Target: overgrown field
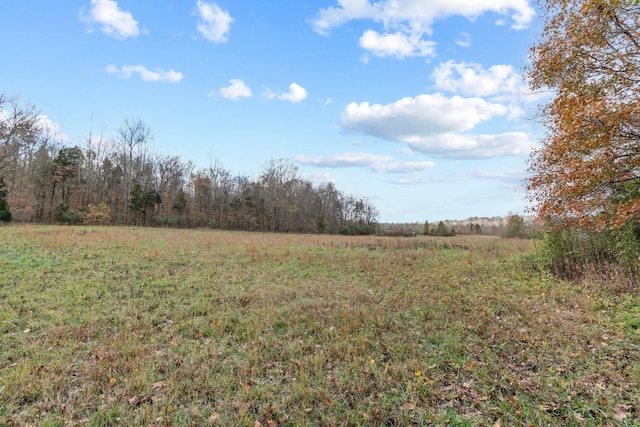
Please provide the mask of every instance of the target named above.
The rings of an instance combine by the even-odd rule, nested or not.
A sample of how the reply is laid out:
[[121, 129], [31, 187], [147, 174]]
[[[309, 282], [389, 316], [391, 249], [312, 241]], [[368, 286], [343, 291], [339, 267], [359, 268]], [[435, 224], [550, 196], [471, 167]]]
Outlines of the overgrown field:
[[0, 226], [0, 425], [66, 426], [153, 425], [287, 426], [434, 425], [640, 425], [640, 294], [559, 282], [534, 268], [532, 242], [478, 237], [435, 238], [431, 237], [402, 238], [256, 234], [193, 230], [30, 226]]

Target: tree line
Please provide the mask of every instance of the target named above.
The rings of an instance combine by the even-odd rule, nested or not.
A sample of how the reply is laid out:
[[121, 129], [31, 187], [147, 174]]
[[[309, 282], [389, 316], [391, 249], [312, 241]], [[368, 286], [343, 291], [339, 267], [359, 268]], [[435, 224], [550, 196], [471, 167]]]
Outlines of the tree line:
[[82, 146], [66, 146], [44, 125], [38, 110], [32, 105], [21, 105], [17, 99], [0, 94], [0, 208], [7, 213], [3, 220], [43, 223], [143, 225], [156, 226], [201, 227], [254, 231], [321, 233], [371, 234], [377, 230], [378, 210], [369, 200], [340, 192], [332, 183], [315, 184], [303, 178], [297, 166], [285, 159], [269, 160], [257, 178], [234, 174], [216, 161], [205, 168], [198, 168], [192, 161], [183, 161], [179, 156], [158, 154], [151, 148], [152, 132], [142, 120], [125, 120], [112, 138], [90, 133]]

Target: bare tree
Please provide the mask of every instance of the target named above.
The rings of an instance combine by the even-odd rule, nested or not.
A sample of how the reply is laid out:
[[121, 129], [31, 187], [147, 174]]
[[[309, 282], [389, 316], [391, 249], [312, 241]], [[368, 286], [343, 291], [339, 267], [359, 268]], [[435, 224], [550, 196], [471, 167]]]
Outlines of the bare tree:
[[[285, 226], [287, 203], [291, 201], [290, 198], [295, 181], [299, 179], [299, 171], [297, 167], [287, 159], [270, 160], [259, 178], [266, 191], [266, 199], [271, 212], [271, 231], [284, 231]], [[288, 209], [295, 209], [295, 206], [289, 205]]]
[[151, 131], [142, 120], [136, 120], [126, 119], [117, 131], [117, 138], [119, 155], [118, 160], [123, 173], [122, 190], [118, 212], [120, 216], [119, 220], [125, 223], [130, 223], [131, 217], [128, 207], [129, 201], [129, 197], [133, 188], [134, 179], [143, 176], [148, 147], [152, 137]]

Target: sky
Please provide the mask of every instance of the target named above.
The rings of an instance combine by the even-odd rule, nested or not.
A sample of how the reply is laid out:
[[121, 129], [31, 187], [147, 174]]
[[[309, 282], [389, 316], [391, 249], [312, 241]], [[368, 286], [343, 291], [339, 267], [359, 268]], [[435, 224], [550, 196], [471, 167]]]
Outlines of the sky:
[[381, 222], [418, 222], [525, 213], [528, 206], [523, 186], [529, 154], [544, 134], [534, 116], [542, 95], [529, 93], [523, 77], [530, 45], [537, 40], [541, 25], [533, 0], [212, 0], [0, 0], [0, 37], [3, 47], [0, 62], [0, 93], [36, 106], [66, 144], [83, 146], [90, 134], [113, 138], [125, 120], [142, 120], [153, 133], [152, 148], [160, 154], [177, 155], [203, 169], [217, 162], [233, 174], [257, 178], [269, 160], [287, 158], [299, 168], [301, 176], [317, 184], [332, 182], [343, 193], [366, 198], [379, 209]]

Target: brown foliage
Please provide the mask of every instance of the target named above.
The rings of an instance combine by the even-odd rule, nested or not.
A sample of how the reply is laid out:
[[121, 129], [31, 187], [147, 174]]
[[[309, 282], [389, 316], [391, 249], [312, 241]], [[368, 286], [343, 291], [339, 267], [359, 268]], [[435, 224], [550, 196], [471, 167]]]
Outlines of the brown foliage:
[[528, 184], [529, 196], [538, 214], [544, 218], [562, 219], [563, 224], [598, 229], [619, 225], [640, 216], [640, 6], [636, 2], [589, 0], [543, 0], [546, 20], [541, 42], [532, 48], [532, 67], [527, 71], [533, 90], [550, 89], [556, 92], [554, 99], [542, 109], [541, 113], [548, 130], [540, 148], [533, 152], [530, 168], [532, 176]]

